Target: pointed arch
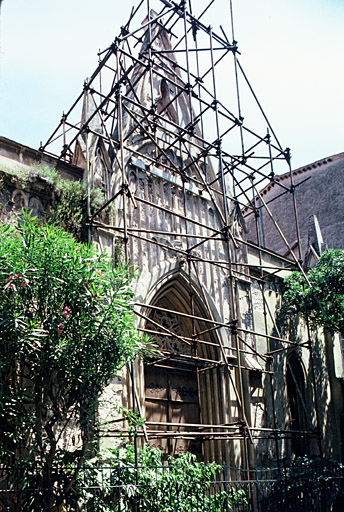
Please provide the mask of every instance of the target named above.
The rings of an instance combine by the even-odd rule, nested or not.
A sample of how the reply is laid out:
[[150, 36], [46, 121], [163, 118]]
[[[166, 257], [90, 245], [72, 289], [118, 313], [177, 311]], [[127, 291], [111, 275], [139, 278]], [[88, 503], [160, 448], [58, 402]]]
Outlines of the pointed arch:
[[286, 376], [290, 422], [290, 429], [293, 431], [291, 439], [291, 450], [294, 456], [302, 456], [308, 453], [309, 448], [308, 439], [297, 432], [309, 428], [306, 407], [306, 396], [305, 373], [302, 362], [296, 353], [294, 352], [288, 357], [287, 364]]
[[[222, 463], [226, 458], [224, 443], [220, 440], [215, 441], [209, 433], [218, 431], [210, 426], [228, 422], [229, 401], [221, 363], [221, 353], [216, 331], [212, 330], [198, 336], [197, 333], [208, 330], [213, 325], [205, 320], [213, 318], [199, 289], [185, 277], [181, 271], [173, 275], [158, 288], [150, 300], [151, 307], [145, 326], [158, 348], [159, 354], [154, 360], [146, 360], [144, 364], [145, 414], [151, 444], [161, 449], [167, 454], [175, 455], [184, 451], [194, 452], [199, 459], [216, 460]], [[192, 312], [190, 308], [190, 294], [192, 298]], [[154, 431], [160, 432], [155, 437]]]

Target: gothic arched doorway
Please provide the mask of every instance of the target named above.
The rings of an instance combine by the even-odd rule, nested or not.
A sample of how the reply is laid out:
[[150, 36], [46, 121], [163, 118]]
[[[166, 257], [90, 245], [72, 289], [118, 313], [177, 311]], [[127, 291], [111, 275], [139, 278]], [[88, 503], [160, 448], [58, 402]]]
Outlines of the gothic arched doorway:
[[[149, 334], [158, 348], [158, 356], [151, 360], [146, 360], [144, 366], [145, 394], [145, 416], [149, 432], [150, 444], [161, 449], [167, 455], [175, 455], [187, 451], [194, 453], [198, 459], [223, 459], [221, 443], [215, 443], [209, 435], [210, 425], [226, 421], [224, 409], [225, 398], [219, 381], [221, 377], [218, 365], [219, 357], [217, 339], [213, 332], [200, 335], [196, 334], [208, 330], [213, 325], [200, 318], [211, 318], [196, 289], [192, 289], [193, 303], [191, 316], [188, 284], [181, 277], [169, 280], [153, 298], [146, 326]], [[205, 429], [201, 424], [208, 424]]]

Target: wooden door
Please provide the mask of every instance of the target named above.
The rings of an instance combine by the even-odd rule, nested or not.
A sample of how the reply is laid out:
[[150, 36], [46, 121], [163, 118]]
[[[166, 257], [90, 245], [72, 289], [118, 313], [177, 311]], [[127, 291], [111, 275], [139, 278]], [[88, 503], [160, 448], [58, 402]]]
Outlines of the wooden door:
[[[150, 444], [162, 450], [167, 455], [176, 455], [188, 451], [196, 454], [199, 460], [202, 454], [200, 435], [194, 435], [200, 431], [196, 426], [185, 426], [184, 423], [195, 425], [200, 424], [200, 410], [198, 394], [197, 374], [195, 368], [188, 368], [176, 367], [168, 368], [160, 366], [145, 365], [145, 396], [146, 420], [161, 423], [160, 425], [147, 425], [148, 430], [157, 430], [156, 437], [151, 440]], [[175, 425], [165, 425], [171, 422]]]

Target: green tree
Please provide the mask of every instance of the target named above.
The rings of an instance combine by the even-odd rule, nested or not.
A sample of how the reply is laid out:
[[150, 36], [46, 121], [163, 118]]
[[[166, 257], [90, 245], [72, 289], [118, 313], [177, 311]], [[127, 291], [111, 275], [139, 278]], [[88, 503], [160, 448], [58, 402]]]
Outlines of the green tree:
[[[143, 341], [135, 331], [130, 304], [132, 294], [129, 284], [130, 276], [127, 268], [114, 268], [107, 254], [97, 254], [94, 248], [76, 242], [72, 236], [53, 226], [40, 226], [34, 218], [24, 214], [24, 220], [16, 227], [0, 225], [0, 419], [0, 457], [2, 466], [16, 467], [25, 472], [25, 479], [37, 488], [55, 489], [58, 495], [59, 477], [54, 474], [53, 466], [70, 464], [76, 469], [63, 477], [63, 487], [69, 491], [96, 435], [95, 419], [97, 400], [116, 370], [143, 348]], [[50, 495], [42, 509], [49, 510], [57, 496]]]
[[311, 286], [307, 284], [302, 274], [298, 272], [293, 272], [290, 276], [285, 279], [285, 289], [281, 309], [280, 316], [283, 322], [286, 322], [298, 313], [308, 316], [312, 324], [316, 326], [323, 326], [331, 332], [338, 330], [344, 333], [344, 250], [334, 250], [332, 249], [322, 255], [317, 264], [314, 268], [310, 270], [307, 276]]

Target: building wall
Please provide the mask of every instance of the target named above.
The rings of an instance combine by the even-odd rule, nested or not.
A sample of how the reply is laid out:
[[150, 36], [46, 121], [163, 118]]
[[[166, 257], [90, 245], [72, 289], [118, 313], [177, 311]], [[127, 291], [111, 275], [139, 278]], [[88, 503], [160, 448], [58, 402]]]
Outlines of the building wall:
[[45, 217], [54, 198], [53, 188], [45, 176], [44, 169], [57, 170], [61, 177], [67, 179], [82, 179], [82, 173], [81, 169], [63, 162], [46, 154], [20, 144], [0, 136], [0, 219], [5, 222], [14, 222], [20, 217], [22, 208], [32, 210], [34, 215], [41, 217]]
[[[338, 340], [318, 332], [308, 333], [307, 327], [300, 318], [295, 319], [288, 332], [280, 332], [276, 322], [278, 307], [281, 299], [280, 284], [288, 269], [276, 271], [290, 265], [290, 261], [270, 252], [262, 252], [254, 245], [238, 252], [231, 246], [231, 256], [236, 263], [234, 295], [231, 294], [228, 272], [228, 254], [224, 241], [209, 239], [193, 252], [194, 259], [191, 263], [186, 256], [187, 245], [196, 244], [199, 238], [221, 228], [220, 213], [215, 211], [210, 201], [191, 190], [183, 192], [183, 187], [173, 174], [165, 174], [143, 161], [134, 163], [128, 160], [130, 185], [134, 200], [125, 198], [130, 230], [143, 229], [147, 233], [140, 238], [130, 237], [128, 244], [128, 259], [139, 272], [134, 284], [136, 309], [139, 314], [138, 327], [145, 328], [154, 319], [151, 306], [165, 304], [175, 311], [184, 314], [190, 313], [190, 290], [194, 297], [195, 315], [202, 319], [210, 318], [225, 325], [209, 335], [201, 335], [200, 339], [213, 345], [200, 345], [195, 352], [178, 338], [172, 356], [175, 369], [190, 354], [199, 359], [198, 370], [208, 367], [199, 380], [200, 422], [210, 425], [228, 425], [231, 439], [217, 439], [215, 434], [203, 442], [203, 458], [237, 466], [264, 467], [275, 464], [277, 457], [287, 459], [293, 456], [292, 438], [287, 432], [291, 424], [290, 398], [286, 380], [288, 360], [292, 352], [297, 355], [304, 375], [304, 403], [306, 407], [306, 428], [314, 429], [314, 434], [304, 446], [304, 450], [313, 455], [322, 453], [328, 457], [340, 458], [340, 416], [342, 408], [341, 388], [337, 377], [343, 375], [342, 355], [338, 350]], [[51, 201], [51, 188], [35, 173], [24, 184], [6, 167], [2, 167], [2, 188], [3, 220], [10, 221], [19, 216], [21, 207], [31, 208], [37, 204], [36, 212], [43, 216]], [[126, 370], [116, 377], [104, 393], [99, 409], [101, 417], [115, 419], [122, 415], [120, 405], [135, 406], [145, 417], [145, 361], [140, 360], [133, 367], [134, 381]], [[14, 167], [20, 164], [31, 168], [34, 161], [63, 168], [62, 173], [73, 178], [81, 175], [81, 171], [72, 166], [52, 160], [48, 156], [33, 152], [19, 160], [21, 145], [2, 139], [3, 148], [0, 152]], [[124, 243], [123, 197], [119, 197], [114, 207], [117, 236], [105, 228], [96, 232], [96, 242], [114, 252], [114, 243]], [[232, 329], [224, 326], [232, 319], [232, 307], [237, 316], [240, 341], [241, 384], [243, 389], [243, 407], [253, 442], [247, 432], [244, 440], [239, 422], [242, 418], [239, 374]], [[108, 445], [118, 440], [119, 431], [127, 426], [120, 424], [119, 429], [112, 429], [105, 440]], [[191, 320], [179, 321], [182, 337], [190, 337]], [[244, 236], [238, 221], [233, 227], [236, 238]], [[205, 330], [207, 326], [205, 319], [195, 322], [198, 330]], [[264, 268], [264, 285], [256, 266], [259, 262]], [[223, 266], [205, 264], [206, 260], [225, 262]], [[167, 229], [173, 236], [166, 239], [158, 233]], [[287, 338], [294, 345], [280, 344], [278, 337]], [[281, 431], [275, 438], [268, 429], [274, 429]], [[179, 443], [176, 450], [182, 451], [188, 445]], [[155, 340], [161, 343], [163, 336], [157, 333]], [[310, 337], [312, 353], [305, 343]], [[321, 441], [316, 437], [318, 427], [322, 437]], [[153, 208], [151, 204], [161, 206], [161, 210]], [[211, 431], [216, 432], [216, 427], [206, 427]], [[186, 223], [186, 219], [194, 219], [194, 223]], [[224, 365], [223, 351], [227, 354]]]
[[[330, 248], [344, 248], [344, 233], [343, 198], [342, 191], [344, 184], [344, 152], [336, 155], [323, 159], [293, 171], [293, 180], [295, 187], [295, 194], [301, 242], [303, 261], [309, 251], [310, 244], [313, 244], [318, 254], [320, 250], [317, 245], [314, 223], [314, 214], [317, 217], [324, 242]], [[288, 184], [289, 175], [275, 176], [276, 183], [272, 183], [264, 188], [261, 193], [273, 216], [291, 246], [297, 241], [297, 237], [292, 194], [280, 187], [277, 183]], [[286, 254], [288, 250], [278, 232], [264, 208], [259, 208], [260, 216], [259, 225], [262, 230], [262, 238], [261, 243], [265, 246], [280, 254]], [[248, 239], [257, 242], [257, 235], [254, 214], [245, 211], [245, 215], [248, 231]], [[295, 247], [295, 251], [298, 256], [298, 251]], [[256, 205], [259, 206], [259, 198]]]

